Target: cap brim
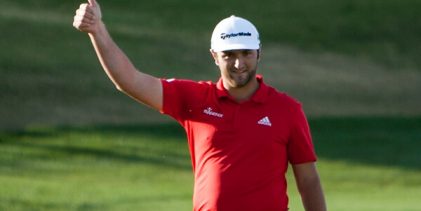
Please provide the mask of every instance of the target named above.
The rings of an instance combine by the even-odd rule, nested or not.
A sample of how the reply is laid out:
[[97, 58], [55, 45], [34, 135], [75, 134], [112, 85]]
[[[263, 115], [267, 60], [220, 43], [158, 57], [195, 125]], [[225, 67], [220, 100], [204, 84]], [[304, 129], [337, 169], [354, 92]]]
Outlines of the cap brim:
[[224, 51], [235, 50], [255, 50], [260, 49], [260, 45], [255, 45], [237, 44], [228, 44], [230, 45], [213, 46], [212, 45], [212, 50], [216, 52]]

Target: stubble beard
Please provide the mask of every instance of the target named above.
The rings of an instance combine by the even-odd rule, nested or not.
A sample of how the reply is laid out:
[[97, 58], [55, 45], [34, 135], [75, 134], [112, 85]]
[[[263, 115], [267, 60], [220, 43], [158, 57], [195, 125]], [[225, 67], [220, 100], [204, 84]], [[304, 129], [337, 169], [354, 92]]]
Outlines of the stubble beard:
[[241, 88], [247, 86], [250, 82], [250, 81], [254, 79], [256, 75], [256, 69], [252, 69], [254, 70], [247, 71], [240, 73], [230, 72], [229, 75], [233, 83], [232, 82], [232, 87], [235, 88]]

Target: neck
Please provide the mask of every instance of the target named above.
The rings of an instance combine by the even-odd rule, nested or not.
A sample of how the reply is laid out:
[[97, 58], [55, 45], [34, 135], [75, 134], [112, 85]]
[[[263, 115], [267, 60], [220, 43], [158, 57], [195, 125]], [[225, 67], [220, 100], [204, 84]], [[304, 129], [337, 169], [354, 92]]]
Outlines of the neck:
[[252, 80], [244, 86], [240, 87], [230, 87], [226, 85], [224, 85], [225, 89], [227, 90], [231, 97], [233, 97], [235, 101], [239, 103], [249, 100], [255, 92], [256, 92], [260, 85], [256, 78], [253, 79], [255, 80]]

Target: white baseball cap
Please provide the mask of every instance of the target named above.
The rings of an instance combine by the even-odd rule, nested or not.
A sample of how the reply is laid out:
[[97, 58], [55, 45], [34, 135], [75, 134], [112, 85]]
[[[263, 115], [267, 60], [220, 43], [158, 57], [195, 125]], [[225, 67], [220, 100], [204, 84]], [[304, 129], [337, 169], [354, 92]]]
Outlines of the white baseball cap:
[[211, 43], [211, 49], [216, 52], [229, 50], [250, 49], [257, 50], [255, 49], [260, 49], [260, 45], [259, 34], [255, 26], [249, 21], [243, 18], [232, 15], [232, 16], [224, 19], [217, 24], [212, 34]]

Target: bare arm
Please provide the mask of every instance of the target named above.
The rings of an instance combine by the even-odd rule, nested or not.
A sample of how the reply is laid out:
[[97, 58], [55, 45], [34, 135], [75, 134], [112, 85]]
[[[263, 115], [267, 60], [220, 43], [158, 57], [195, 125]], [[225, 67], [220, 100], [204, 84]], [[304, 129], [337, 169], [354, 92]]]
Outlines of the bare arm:
[[294, 174], [299, 192], [300, 192], [303, 204], [306, 211], [327, 211], [324, 195], [321, 184], [319, 176], [316, 168], [315, 163], [303, 163], [305, 164], [292, 165]]
[[136, 69], [128, 58], [120, 48], [113, 41], [101, 19], [102, 17], [99, 5], [95, 0], [87, 0], [90, 2], [88, 3], [81, 4], [74, 18], [73, 26], [79, 30], [88, 33], [97, 55], [104, 70], [110, 79], [119, 90], [125, 93], [138, 101], [158, 110], [161, 110], [163, 96], [162, 85], [159, 79], [141, 72]]

